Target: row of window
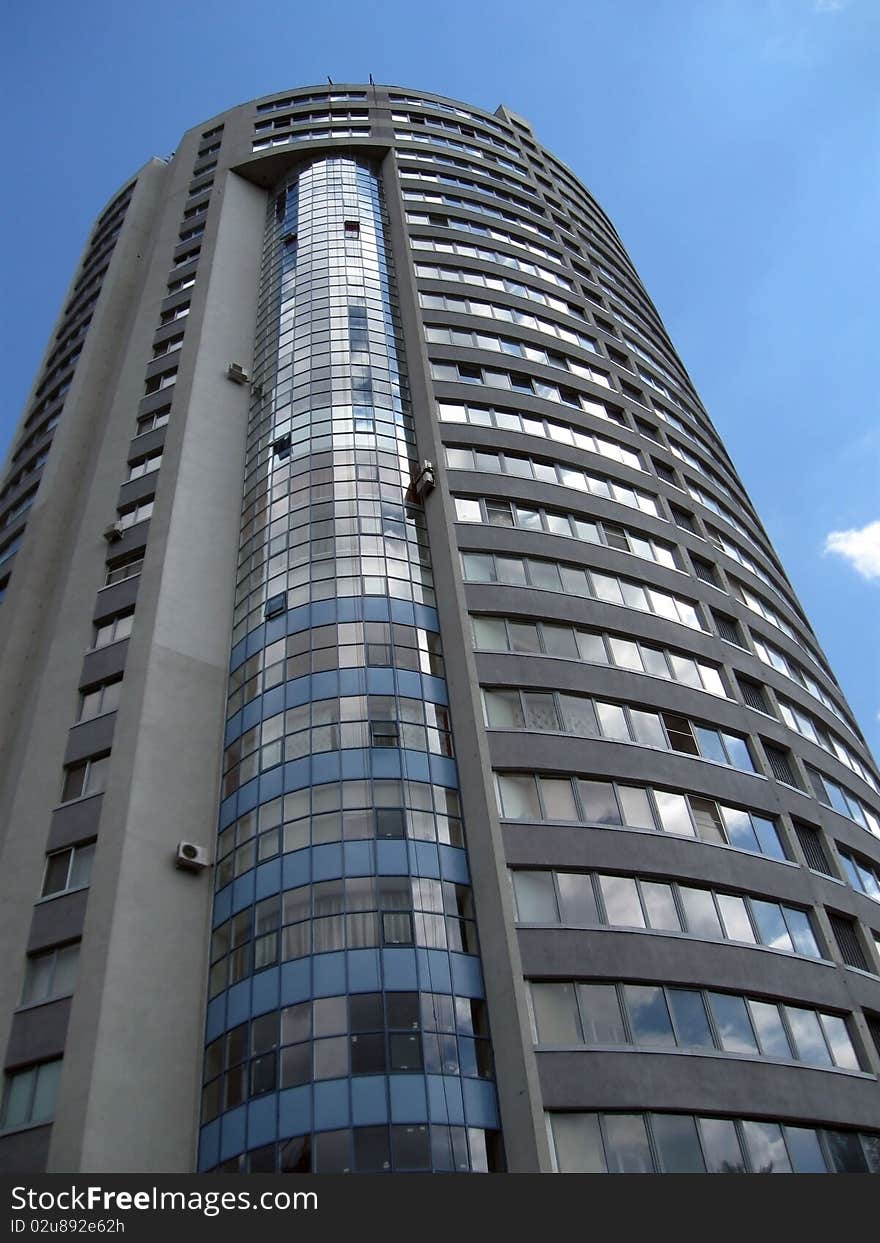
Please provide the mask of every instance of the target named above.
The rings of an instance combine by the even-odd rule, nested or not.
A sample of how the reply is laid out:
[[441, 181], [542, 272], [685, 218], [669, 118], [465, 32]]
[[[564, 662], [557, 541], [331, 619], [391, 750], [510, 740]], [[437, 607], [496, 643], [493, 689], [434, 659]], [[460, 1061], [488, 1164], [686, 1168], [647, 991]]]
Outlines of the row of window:
[[696, 629], [705, 629], [695, 606], [680, 596], [615, 575], [565, 563], [530, 557], [520, 557], [480, 552], [463, 552], [461, 556], [463, 575], [466, 582], [497, 584], [542, 589], [636, 609]]
[[768, 816], [720, 803], [712, 799], [655, 788], [585, 778], [557, 777], [527, 773], [496, 773], [498, 803], [501, 816], [506, 819], [536, 822], [575, 822], [600, 827], [622, 827], [658, 830], [757, 853], [779, 860], [786, 859], [775, 821]]
[[699, 757], [750, 772], [756, 771], [746, 738], [724, 730], [700, 724], [674, 713], [650, 711], [627, 704], [611, 703], [581, 695], [513, 688], [483, 688], [483, 699], [486, 724], [491, 729], [523, 729], [535, 732], [560, 732], [582, 737], [599, 737], [607, 740], [629, 742]]
[[547, 1114], [555, 1166], [560, 1173], [880, 1173], [880, 1135], [783, 1124], [775, 1122], [668, 1113], [603, 1114], [576, 1112], [552, 1112]]
[[447, 756], [453, 755], [451, 728], [446, 707], [418, 698], [370, 695], [319, 699], [291, 708], [267, 718], [230, 744], [224, 755], [224, 797], [259, 772], [282, 762], [321, 752], [364, 747], [400, 747]]
[[419, 203], [434, 207], [459, 209], [479, 215], [502, 220], [549, 241], [554, 240], [552, 230], [524, 216], [522, 210], [515, 212], [495, 207], [472, 198], [445, 193], [436, 193], [412, 190], [403, 190], [402, 197], [406, 203]]
[[524, 237], [497, 226], [452, 216], [433, 216], [423, 213], [406, 211], [406, 220], [408, 224], [429, 225], [460, 231], [491, 239], [523, 250], [540, 258], [562, 265], [563, 261], [560, 255], [554, 251], [541, 245], [531, 237]]
[[401, 876], [362, 876], [319, 882], [283, 892], [283, 910], [277, 897], [258, 902], [254, 918], [249, 908], [220, 926], [213, 935], [209, 994], [211, 998], [255, 972], [284, 961], [337, 950], [413, 945], [470, 954], [478, 953], [470, 887], [405, 875]]
[[[584, 519], [577, 515], [542, 508], [534, 508], [498, 498], [472, 498], [453, 496], [458, 521], [535, 531], [574, 539], [591, 544], [603, 545], [661, 565], [665, 568], [679, 570], [674, 546], [611, 522]], [[614, 485], [615, 500], [626, 495], [626, 489]], [[599, 484], [604, 482], [594, 477], [588, 482]]]
[[854, 821], [876, 837], [880, 839], [880, 815], [840, 784], [806, 763], [804, 767], [813, 793], [819, 802]]
[[785, 724], [809, 740], [815, 743], [848, 767], [878, 793], [878, 784], [872, 772], [855, 754], [832, 734], [819, 722], [794, 704], [777, 697], [780, 713]]
[[808, 1065], [858, 1071], [861, 1067], [843, 1016], [812, 1009], [715, 991], [648, 984], [532, 981], [530, 985], [534, 1037], [539, 1046], [641, 1046], [654, 1050], [681, 1049], [690, 1052], [713, 1051], [772, 1059], [801, 1061]]
[[219, 834], [217, 852], [216, 885], [218, 889], [262, 861], [283, 851], [288, 853], [308, 847], [343, 841], [406, 839], [462, 846], [464, 839], [458, 795], [455, 790], [420, 782], [376, 778], [317, 784], [262, 804], [258, 810], [246, 812]]
[[703, 660], [668, 649], [655, 647], [642, 641], [585, 629], [568, 624], [488, 616], [471, 616], [476, 650], [521, 653], [612, 665], [624, 670], [644, 673], [717, 695], [729, 697], [717, 667]]
[[822, 958], [808, 913], [801, 909], [749, 895], [742, 896], [684, 884], [634, 877], [576, 872], [518, 870], [511, 871], [517, 919], [521, 923], [588, 925], [650, 929], [667, 932], [686, 932], [701, 939], [734, 941], [817, 958]]
[[289, 132], [279, 136], [271, 138], [255, 139], [252, 143], [252, 150], [257, 151], [294, 142], [305, 141], [325, 141], [331, 139], [356, 138], [365, 138], [370, 136], [370, 128], [361, 126], [334, 126], [327, 129], [298, 132]]
[[877, 901], [880, 901], [880, 868], [867, 860], [861, 858], [838, 846], [838, 853], [847, 879], [852, 887]]
[[[592, 337], [558, 323], [514, 307], [451, 295], [419, 293], [420, 305], [424, 310], [439, 311], [484, 317], [536, 331], [579, 347], [592, 353], [600, 353], [598, 342]], [[437, 344], [470, 345], [474, 339], [471, 331], [455, 328], [450, 329], [428, 324], [425, 329], [427, 342]], [[515, 353], [509, 341], [503, 341], [505, 352]], [[497, 338], [491, 337], [492, 344], [480, 348], [497, 348]], [[519, 286], [525, 297], [533, 296], [524, 287]], [[567, 304], [561, 304], [566, 313], [570, 315]], [[547, 295], [540, 294], [540, 301], [547, 301]], [[528, 348], [524, 342], [521, 348]], [[527, 354], [519, 356], [532, 357]]]
[[[492, 132], [485, 134], [480, 131], [487, 124], [483, 119], [456, 110], [455, 115], [465, 116], [466, 121], [476, 121], [478, 128], [440, 117], [412, 114], [405, 112], [392, 112], [392, 120], [418, 126], [429, 126], [461, 134], [466, 137], [475, 138], [518, 156], [520, 151], [515, 145], [496, 135], [501, 132], [501, 127], [496, 124], [491, 127]], [[525, 175], [525, 169], [520, 167], [520, 171]]]
[[497, 179], [490, 177], [494, 184], [479, 183], [461, 175], [454, 175], [448, 172], [427, 172], [418, 167], [418, 157], [412, 160], [412, 165], [399, 162], [403, 157], [398, 157], [398, 165], [401, 178], [442, 186], [461, 188], [507, 203], [520, 210], [530, 211], [539, 216], [546, 216], [546, 211], [540, 204], [498, 188], [494, 183]]
[[220, 1113], [267, 1092], [303, 1085], [313, 1081], [364, 1075], [411, 1072], [490, 1078], [492, 1073], [484, 1004], [467, 998], [428, 993], [389, 992], [323, 997], [289, 1006], [277, 1013], [266, 1014], [234, 1029], [208, 1045], [205, 1055], [202, 1123], [210, 1122]]
[[391, 667], [421, 671], [442, 676], [443, 666], [439, 633], [434, 631], [398, 623], [359, 621], [317, 626], [299, 631], [266, 646], [236, 667], [230, 675], [229, 714], [276, 685], [313, 673], [348, 667]]
[[[561, 486], [614, 500], [657, 517], [662, 517], [655, 497], [622, 482], [581, 470], [564, 462], [556, 462], [509, 452], [500, 453], [479, 447], [454, 446], [446, 445], [445, 452], [447, 466], [452, 469], [490, 472], [494, 474], [506, 474]], [[589, 434], [579, 433], [577, 437], [581, 447], [637, 470], [643, 470], [639, 456], [617, 442]]]
[[[466, 152], [483, 160], [496, 163], [503, 168], [509, 169], [524, 176], [525, 171], [522, 165], [499, 155], [468, 143], [436, 134], [425, 134], [409, 130], [394, 130], [395, 141], [402, 142], [424, 143], [433, 146], [443, 146], [455, 150]], [[405, 150], [405, 155], [409, 156], [409, 152]]]
[[[554, 350], [547, 350], [525, 343], [491, 334], [459, 329], [450, 329], [428, 325], [426, 329], [427, 339], [434, 344], [458, 345], [501, 354], [537, 363], [566, 372], [609, 389], [612, 387], [610, 377], [605, 371]], [[439, 381], [482, 383], [497, 387], [506, 387], [498, 373], [484, 367], [452, 361], [431, 360], [432, 378]], [[533, 392], [540, 396], [547, 396], [539, 390], [541, 381], [525, 376], [521, 378], [511, 376], [510, 387], [516, 391]]]
[[481, 1129], [439, 1125], [409, 1124], [367, 1126], [302, 1135], [277, 1144], [270, 1144], [228, 1159], [215, 1168], [215, 1172], [227, 1174], [313, 1173], [450, 1172], [501, 1172], [504, 1168], [499, 1133]]
[[851, 729], [852, 725], [844, 715], [840, 708], [815, 679], [804, 670], [794, 660], [772, 644], [759, 636], [756, 632], [752, 631], [751, 635], [755, 653], [762, 662], [794, 681], [831, 711], [834, 715]]
[[[501, 277], [473, 269], [415, 263], [416, 277], [454, 283], [472, 285], [502, 292], [547, 306], [562, 313], [584, 319], [583, 313], [563, 299], [531, 285], [509, 277]], [[441, 305], [428, 300], [421, 303], [430, 309], [444, 309]], [[577, 344], [577, 337], [572, 333], [572, 343]], [[545, 321], [535, 321], [534, 328]], [[421, 299], [429, 299], [429, 295], [422, 294]], [[445, 309], [454, 309], [446, 305]]]
[[[411, 239], [411, 248], [416, 251], [422, 250], [445, 254], [452, 254], [499, 265], [536, 277], [570, 291], [574, 291], [574, 284], [564, 275], [525, 259], [486, 247], [472, 245], [462, 242], [416, 236]], [[479, 273], [467, 273], [467, 277], [480, 277]], [[465, 273], [461, 271], [459, 279], [465, 279]], [[493, 279], [487, 276], [486, 281]], [[417, 264], [417, 270], [422, 266]], [[440, 269], [445, 272], [449, 269]]]
[[254, 133], [275, 129], [279, 130], [286, 129], [293, 125], [304, 124], [327, 123], [334, 121], [367, 121], [369, 114], [365, 108], [346, 109], [341, 108], [332, 110], [297, 112], [290, 115], [254, 122]]

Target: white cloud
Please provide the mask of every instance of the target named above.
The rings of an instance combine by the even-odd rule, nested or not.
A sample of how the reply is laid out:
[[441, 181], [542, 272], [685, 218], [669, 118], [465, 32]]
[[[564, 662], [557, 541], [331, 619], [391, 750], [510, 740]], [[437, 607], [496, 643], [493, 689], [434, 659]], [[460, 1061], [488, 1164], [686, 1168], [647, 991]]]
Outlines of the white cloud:
[[814, 11], [821, 13], [841, 11], [849, 2], [849, 0], [814, 0]]
[[866, 524], [863, 528], [831, 532], [826, 537], [824, 551], [836, 553], [845, 558], [860, 575], [866, 579], [880, 579], [880, 520]]

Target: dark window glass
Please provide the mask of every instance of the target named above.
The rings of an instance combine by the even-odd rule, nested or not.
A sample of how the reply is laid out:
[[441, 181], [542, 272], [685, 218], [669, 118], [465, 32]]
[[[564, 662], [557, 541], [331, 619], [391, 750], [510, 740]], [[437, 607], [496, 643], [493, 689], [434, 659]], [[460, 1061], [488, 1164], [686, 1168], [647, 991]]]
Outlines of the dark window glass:
[[675, 1040], [664, 995], [662, 988], [644, 985], [626, 985], [624, 989], [626, 1003], [635, 1042], [641, 1044], [668, 1047], [674, 1046]]
[[391, 1169], [391, 1156], [388, 1129], [384, 1126], [356, 1128], [353, 1133], [354, 1143], [355, 1168], [360, 1172], [381, 1172]]
[[382, 993], [370, 993], [368, 994], [354, 994], [349, 997], [349, 1017], [350, 1029], [353, 1033], [368, 1032], [381, 1030], [383, 1026]]
[[714, 1042], [702, 994], [696, 990], [667, 989], [667, 998], [672, 1014], [680, 1046], [695, 1048], [714, 1048]]
[[421, 1039], [417, 1033], [392, 1033], [389, 1038], [390, 1065], [391, 1071], [404, 1071], [421, 1070], [423, 1063], [422, 1058]]
[[662, 1171], [666, 1173], [701, 1173], [706, 1172], [696, 1128], [695, 1119], [689, 1115], [657, 1114], [651, 1117], [652, 1129]]
[[708, 1171], [710, 1173], [745, 1173], [746, 1169], [739, 1140], [734, 1123], [728, 1119], [710, 1118], [699, 1118], [698, 1124]]
[[391, 1127], [392, 1135], [394, 1170], [422, 1170], [430, 1168], [430, 1151], [428, 1127], [424, 1125], [396, 1126]]
[[275, 1090], [276, 1064], [276, 1057], [274, 1052], [251, 1060], [251, 1097]]
[[376, 836], [380, 838], [404, 838], [406, 833], [405, 814], [403, 809], [395, 808], [377, 808], [376, 813]]
[[311, 1173], [311, 1136], [305, 1135], [293, 1138], [281, 1146], [280, 1168], [282, 1173]]
[[827, 1168], [817, 1133], [813, 1128], [785, 1126], [784, 1131], [788, 1149], [793, 1168], [796, 1173], [827, 1173]]
[[314, 1167], [316, 1173], [346, 1173], [351, 1171], [350, 1147], [351, 1143], [351, 1132], [347, 1130], [318, 1132], [314, 1138]]
[[303, 1085], [311, 1081], [311, 1045], [307, 1043], [291, 1046], [282, 1050], [281, 1061], [281, 1078], [280, 1087], [284, 1088]]
[[385, 1038], [383, 1033], [352, 1035], [351, 1040], [351, 1071], [352, 1075], [383, 1073], [386, 1069]]
[[[386, 996], [387, 1023], [390, 1028], [416, 1029], [419, 1025], [419, 993], [389, 992]], [[433, 1016], [433, 1010], [429, 1005], [432, 995], [426, 994], [426, 1007], [425, 1026], [435, 1028], [441, 1025], [437, 1022], [431, 1020]]]
[[275, 1174], [275, 1145], [271, 1144], [252, 1151], [248, 1154], [248, 1173]]

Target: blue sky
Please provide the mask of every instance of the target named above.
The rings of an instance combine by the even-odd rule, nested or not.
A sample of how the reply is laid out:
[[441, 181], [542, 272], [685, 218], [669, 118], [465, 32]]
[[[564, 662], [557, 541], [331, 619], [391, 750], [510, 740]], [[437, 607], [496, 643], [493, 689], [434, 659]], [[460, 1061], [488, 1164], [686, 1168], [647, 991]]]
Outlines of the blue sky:
[[7, 292], [1, 341], [7, 388], [0, 414], [0, 443], [5, 449], [84, 239], [102, 204], [149, 156], [170, 154], [182, 131], [239, 101], [311, 82], [374, 80], [435, 90], [493, 110], [502, 101], [531, 120], [539, 138], [577, 173], [609, 212], [745, 482], [873, 748], [880, 753], [880, 425], [876, 381], [880, 255], [880, 2], [869, 0], [449, 0], [436, 7], [386, 0], [316, 5], [269, 0], [128, 4], [113, 0], [46, 0], [40, 5], [7, 5], [0, 29], [6, 50], [3, 112], [7, 219], [0, 240]]

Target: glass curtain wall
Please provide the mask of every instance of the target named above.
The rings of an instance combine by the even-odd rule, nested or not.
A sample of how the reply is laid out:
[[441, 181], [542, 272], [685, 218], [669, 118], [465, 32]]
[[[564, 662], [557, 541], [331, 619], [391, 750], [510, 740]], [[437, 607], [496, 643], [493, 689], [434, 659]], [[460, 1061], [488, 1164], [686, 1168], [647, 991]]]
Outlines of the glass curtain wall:
[[200, 1169], [235, 1172], [482, 1171], [501, 1168], [497, 1107], [424, 515], [409, 498], [417, 461], [379, 172], [367, 160], [317, 158], [286, 177], [269, 204], [252, 392], [218, 847], [205, 1061]]

